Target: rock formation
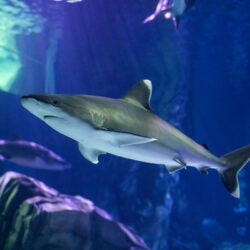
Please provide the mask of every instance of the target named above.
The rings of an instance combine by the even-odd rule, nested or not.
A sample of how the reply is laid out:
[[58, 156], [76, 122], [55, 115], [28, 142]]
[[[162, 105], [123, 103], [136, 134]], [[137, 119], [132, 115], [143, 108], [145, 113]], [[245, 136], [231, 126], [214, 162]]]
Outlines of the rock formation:
[[125, 226], [120, 223], [116, 222], [103, 210], [95, 206], [91, 201], [79, 196], [71, 196], [62, 194], [39, 181], [24, 175], [13, 172], [6, 172], [0, 179], [0, 244], [2, 250], [38, 250], [42, 249], [51, 250], [140, 250], [149, 250], [141, 238]]

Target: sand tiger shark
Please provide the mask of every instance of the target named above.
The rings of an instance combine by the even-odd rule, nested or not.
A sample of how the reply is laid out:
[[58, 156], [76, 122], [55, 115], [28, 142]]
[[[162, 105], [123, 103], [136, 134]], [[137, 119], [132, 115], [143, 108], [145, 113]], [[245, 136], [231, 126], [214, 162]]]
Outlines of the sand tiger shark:
[[232, 196], [239, 198], [240, 194], [237, 174], [240, 170], [250, 159], [250, 145], [238, 149], [219, 158], [212, 154], [208, 150], [191, 139], [154, 113], [150, 106], [150, 100], [152, 93], [152, 83], [148, 80], [144, 80], [134, 85], [123, 98], [115, 99], [100, 96], [80, 95], [56, 94], [34, 94], [26, 95], [21, 98], [21, 102], [24, 107], [33, 114], [42, 120], [58, 132], [67, 136], [78, 142], [80, 152], [86, 159], [95, 164], [98, 164], [98, 157], [102, 154], [109, 153], [118, 156], [143, 162], [158, 164], [164, 164], [167, 170], [171, 173], [189, 166], [195, 167], [202, 173], [206, 173], [209, 168], [217, 170], [226, 188]]
[[55, 153], [51, 150], [41, 145], [34, 142], [22, 140], [0, 140], [0, 162], [9, 162], [23, 166], [37, 169], [56, 170], [63, 170], [71, 168], [71, 164], [66, 161], [61, 157]]

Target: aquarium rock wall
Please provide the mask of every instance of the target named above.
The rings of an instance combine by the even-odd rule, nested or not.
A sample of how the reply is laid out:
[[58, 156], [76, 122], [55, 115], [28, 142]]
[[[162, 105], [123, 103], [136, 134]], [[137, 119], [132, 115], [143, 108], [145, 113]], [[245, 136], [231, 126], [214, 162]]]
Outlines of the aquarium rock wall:
[[127, 227], [113, 220], [108, 213], [94, 205], [91, 201], [79, 196], [72, 196], [60, 194], [58, 191], [47, 186], [42, 182], [21, 174], [13, 172], [6, 172], [0, 179], [0, 243], [2, 250], [40, 250], [46, 249], [49, 250], [55, 249], [88, 250], [149, 250], [149, 249], [141, 238]]

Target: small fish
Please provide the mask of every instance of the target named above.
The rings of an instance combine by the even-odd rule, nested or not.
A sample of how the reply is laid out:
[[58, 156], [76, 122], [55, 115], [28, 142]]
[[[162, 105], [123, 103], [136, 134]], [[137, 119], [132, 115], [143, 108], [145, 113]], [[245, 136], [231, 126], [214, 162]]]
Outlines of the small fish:
[[158, 16], [161, 12], [165, 12], [167, 10], [171, 10], [173, 6], [173, 5], [169, 3], [169, 0], [160, 0], [157, 5], [154, 13], [146, 18], [143, 22], [144, 23], [150, 22], [150, 21], [154, 20], [156, 16]]
[[65, 135], [78, 142], [79, 150], [84, 157], [91, 162], [97, 164], [99, 155], [108, 153], [122, 157], [148, 163], [160, 164], [164, 164], [169, 172], [173, 172], [191, 166], [196, 168], [202, 173], [207, 173], [207, 169], [211, 168], [217, 170], [228, 192], [235, 197], [239, 197], [240, 195], [237, 175], [239, 171], [250, 159], [250, 145], [246, 146], [219, 158], [214, 155], [165, 121], [158, 116], [151, 110], [150, 103], [152, 92], [152, 83], [148, 80], [143, 80], [132, 87], [123, 98], [115, 99], [97, 96], [81, 95], [53, 94], [34, 94], [26, 95], [21, 98], [22, 105], [29, 111], [60, 133]]
[[6, 161], [10, 162], [27, 167], [39, 169], [56, 170], [63, 170], [68, 169], [72, 166], [58, 155], [52, 151], [37, 143], [23, 140], [0, 140], [0, 161]]
[[189, 9], [195, 4], [195, 0], [173, 0], [171, 4], [169, 0], [160, 0], [158, 3], [154, 13], [148, 17], [142, 22], [145, 23], [146, 23], [155, 19], [155, 17], [159, 15], [159, 14], [163, 14], [164, 18], [168, 19], [172, 19], [174, 24], [175, 28], [178, 28], [181, 16]]

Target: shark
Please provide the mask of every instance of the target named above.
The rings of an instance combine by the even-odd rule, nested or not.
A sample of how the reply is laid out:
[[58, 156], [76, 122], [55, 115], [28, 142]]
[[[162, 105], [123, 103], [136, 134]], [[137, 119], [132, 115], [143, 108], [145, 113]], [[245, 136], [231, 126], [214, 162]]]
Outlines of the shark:
[[51, 150], [37, 143], [31, 141], [21, 140], [0, 140], [0, 161], [5, 162], [10, 162], [19, 165], [23, 166], [37, 169], [54, 170], [63, 170], [71, 168], [71, 164], [55, 153]]
[[195, 4], [195, 0], [175, 0], [171, 1], [167, 0], [159, 0], [154, 13], [147, 17], [143, 22], [144, 23], [150, 22], [151, 21], [155, 19], [158, 15], [163, 15], [166, 20], [172, 19], [175, 28], [178, 28], [180, 21], [182, 15]]
[[208, 169], [215, 169], [219, 174], [224, 185], [230, 194], [236, 198], [240, 198], [240, 192], [238, 178], [238, 173], [250, 159], [250, 144], [220, 157], [214, 155], [204, 147], [193, 140], [153, 112], [150, 105], [150, 101], [152, 94], [152, 84], [150, 80], [142, 80], [130, 88], [127, 93], [121, 98], [116, 99], [102, 96], [59, 94], [29, 94], [21, 97], [21, 104], [34, 115], [39, 118], [51, 127], [60, 133], [78, 142], [79, 149], [84, 158], [95, 164], [99, 163], [99, 156], [107, 153], [134, 160], [148, 163], [165, 165], [168, 172], [172, 173], [178, 170], [189, 167], [194, 167], [202, 173], [208, 173]]

